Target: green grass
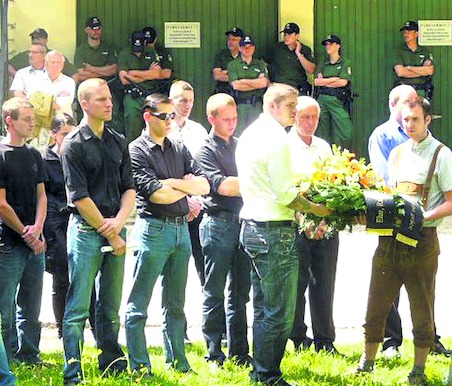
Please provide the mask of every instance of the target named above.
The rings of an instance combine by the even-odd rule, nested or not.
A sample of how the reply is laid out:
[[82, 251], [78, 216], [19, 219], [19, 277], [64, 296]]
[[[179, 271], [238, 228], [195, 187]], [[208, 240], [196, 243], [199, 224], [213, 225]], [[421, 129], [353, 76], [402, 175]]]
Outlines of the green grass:
[[[360, 356], [361, 348], [360, 344], [337, 345], [338, 350], [345, 355], [340, 357], [322, 353], [317, 355], [313, 349], [299, 353], [295, 353], [290, 343], [282, 363], [282, 368], [286, 380], [294, 385], [376, 385], [385, 386], [406, 384], [406, 378], [411, 369], [413, 359], [411, 341], [405, 341], [401, 349], [402, 357], [398, 359], [388, 360], [383, 358], [377, 359], [375, 373], [357, 376], [353, 375]], [[181, 374], [174, 371], [165, 369], [162, 349], [158, 347], [153, 347], [149, 349], [153, 366], [154, 378], [145, 380], [126, 374], [114, 377], [101, 374], [97, 368], [97, 360], [98, 350], [92, 347], [85, 347], [83, 358], [83, 366], [86, 385], [195, 385], [201, 386], [228, 385], [244, 385], [249, 384], [249, 368], [237, 366], [232, 362], [226, 362], [223, 368], [213, 368], [204, 360], [205, 348], [203, 342], [197, 342], [187, 347], [187, 357], [196, 374]], [[13, 365], [12, 369], [18, 378], [20, 386], [24, 385], [43, 386], [62, 385], [62, 375], [63, 357], [61, 351], [42, 352], [42, 358], [48, 365], [41, 367], [30, 367], [22, 365]], [[440, 356], [429, 356], [426, 373], [432, 385], [446, 385], [451, 359]], [[452, 339], [445, 339], [444, 343], [448, 346], [452, 346]]]

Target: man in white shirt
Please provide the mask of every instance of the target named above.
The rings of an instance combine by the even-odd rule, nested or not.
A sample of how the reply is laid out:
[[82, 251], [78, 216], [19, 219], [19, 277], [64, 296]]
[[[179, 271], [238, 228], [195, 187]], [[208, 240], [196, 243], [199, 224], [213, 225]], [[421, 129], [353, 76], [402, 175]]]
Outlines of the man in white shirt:
[[292, 87], [284, 84], [273, 83], [263, 96], [263, 113], [247, 128], [239, 139], [236, 154], [240, 190], [243, 200], [243, 207], [239, 216], [244, 219], [241, 232], [241, 243], [251, 259], [255, 275], [253, 289], [259, 296], [254, 296], [254, 304], [255, 308], [253, 330], [254, 369], [250, 375], [252, 380], [261, 382], [266, 385], [289, 385], [282, 377], [280, 366], [286, 344], [293, 326], [297, 293], [298, 269], [299, 264], [297, 251], [294, 246], [296, 231], [294, 221], [295, 211], [310, 212], [322, 217], [328, 215], [329, 211], [323, 205], [311, 203], [294, 185], [287, 133], [285, 127], [293, 125], [295, 117], [298, 91]]
[[[333, 304], [339, 241], [338, 233], [334, 230], [328, 238], [324, 237], [325, 225], [321, 224], [320, 226], [296, 235], [296, 246], [299, 256], [299, 267], [298, 290], [294, 326], [290, 337], [294, 344], [296, 350], [309, 348], [313, 340], [306, 335], [307, 327], [304, 322], [305, 308], [305, 293], [309, 284], [309, 300], [315, 351], [323, 350], [335, 354], [339, 353], [333, 345], [335, 338], [335, 330], [333, 318]], [[315, 135], [318, 125], [320, 113], [320, 106], [316, 100], [307, 96], [298, 97], [297, 112], [294, 125], [289, 133], [289, 144], [293, 170], [296, 180], [305, 177], [310, 178], [314, 172], [314, 163], [331, 155], [332, 151], [328, 143]]]

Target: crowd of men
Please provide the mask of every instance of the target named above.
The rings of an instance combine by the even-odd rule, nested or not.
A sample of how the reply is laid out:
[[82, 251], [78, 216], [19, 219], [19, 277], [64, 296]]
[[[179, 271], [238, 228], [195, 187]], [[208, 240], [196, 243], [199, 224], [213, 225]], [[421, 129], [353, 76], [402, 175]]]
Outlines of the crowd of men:
[[[206, 102], [206, 113], [210, 132], [190, 118], [195, 92], [187, 81], [170, 82], [173, 70], [170, 52], [156, 42], [157, 32], [152, 26], [132, 33], [130, 45], [116, 56], [113, 48], [101, 40], [102, 22], [95, 16], [86, 21], [87, 41], [76, 49], [74, 72], [63, 75], [68, 61], [59, 51], [47, 49], [47, 33], [41, 29], [33, 31], [28, 65], [20, 70], [17, 58], [10, 63], [13, 96], [1, 107], [6, 133], [0, 145], [0, 216], [2, 228], [0, 254], [0, 310], [3, 340], [0, 344], [0, 380], [11, 386], [16, 383], [7, 363], [13, 360], [32, 365], [41, 363], [39, 314], [43, 275], [46, 264], [46, 214], [51, 212], [49, 184], [49, 160], [36, 149], [51, 151], [59, 166], [60, 192], [66, 200], [67, 246], [62, 253], [67, 264], [61, 330], [64, 347], [64, 385], [76, 385], [82, 383], [83, 332], [94, 294], [94, 333], [99, 351], [100, 370], [115, 372], [130, 371], [141, 378], [154, 377], [144, 332], [148, 308], [157, 278], [161, 275], [165, 366], [184, 373], [193, 371], [185, 354], [186, 321], [184, 307], [189, 257], [193, 255], [203, 291], [202, 329], [207, 349], [206, 360], [221, 368], [226, 360], [252, 367], [250, 379], [268, 385], [288, 385], [280, 366], [289, 338], [298, 352], [310, 348], [336, 355], [333, 306], [339, 236], [324, 237], [330, 210], [306, 199], [294, 176], [312, 176], [314, 161], [330, 156], [332, 142], [349, 142], [351, 122], [343, 99], [350, 87], [351, 65], [342, 55], [340, 38], [333, 34], [322, 40], [328, 58], [317, 67], [310, 48], [299, 42], [300, 28], [295, 22], [284, 25], [284, 39], [265, 61], [254, 57], [255, 41], [236, 26], [225, 32], [228, 47], [216, 55], [212, 71], [217, 90]], [[401, 28], [406, 42], [394, 64], [398, 84], [389, 95], [390, 120], [375, 130], [369, 141], [369, 152], [378, 174], [390, 185], [419, 198], [427, 191], [422, 237], [416, 249], [389, 237], [381, 237], [374, 258], [365, 327], [365, 347], [356, 373], [372, 372], [379, 343], [387, 337], [382, 350], [389, 356], [397, 355], [402, 338], [400, 320], [394, 337], [389, 317], [385, 335], [386, 316], [394, 313], [397, 319], [398, 292], [403, 284], [409, 293], [414, 329], [415, 363], [408, 378], [409, 384], [426, 385], [425, 362], [429, 351], [450, 355], [435, 336], [433, 312], [436, 268], [439, 249], [435, 230], [442, 217], [452, 214], [452, 151], [433, 138], [428, 128], [431, 121], [428, 86], [434, 70], [431, 55], [417, 46], [418, 24], [410, 21]], [[120, 307], [126, 247], [133, 251], [135, 266], [124, 318], [129, 362], [118, 342]], [[83, 116], [78, 127], [61, 132], [57, 140], [59, 112], [66, 114], [61, 126], [76, 126], [71, 117], [76, 82], [78, 103]], [[300, 234], [296, 227], [296, 217], [308, 212], [326, 219], [317, 227]], [[246, 309], [252, 287], [254, 309], [252, 351], [248, 345]], [[120, 109], [114, 103], [123, 103], [124, 136], [108, 124]], [[313, 338], [308, 337], [305, 321], [305, 292], [309, 288]], [[125, 225], [136, 205], [136, 216], [130, 240], [126, 240]], [[313, 97], [308, 75], [313, 74], [318, 101]], [[227, 356], [221, 347], [224, 332], [227, 338]]]

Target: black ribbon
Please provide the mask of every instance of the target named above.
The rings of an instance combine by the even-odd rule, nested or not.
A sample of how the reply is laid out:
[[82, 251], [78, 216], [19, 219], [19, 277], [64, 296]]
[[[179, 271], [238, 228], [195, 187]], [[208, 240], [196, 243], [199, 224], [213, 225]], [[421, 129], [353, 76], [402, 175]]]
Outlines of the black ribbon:
[[395, 204], [393, 196], [381, 192], [373, 191], [365, 191], [364, 194], [367, 208], [366, 213], [367, 232], [374, 233], [383, 236], [392, 236], [394, 231], [395, 221]]

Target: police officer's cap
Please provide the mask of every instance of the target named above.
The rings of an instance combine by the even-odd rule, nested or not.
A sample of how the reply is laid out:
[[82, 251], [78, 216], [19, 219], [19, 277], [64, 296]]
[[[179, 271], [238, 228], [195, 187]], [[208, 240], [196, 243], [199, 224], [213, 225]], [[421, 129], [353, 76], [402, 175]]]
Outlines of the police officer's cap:
[[87, 28], [94, 29], [100, 29], [102, 28], [102, 24], [100, 20], [97, 16], [93, 16], [93, 17], [88, 18], [85, 25]]
[[42, 28], [36, 28], [35, 30], [31, 32], [29, 36], [33, 37], [31, 39], [38, 38], [48, 39], [48, 33]]
[[141, 31], [134, 31], [131, 35], [130, 41], [133, 53], [134, 52], [142, 52], [146, 43], [146, 39], [144, 33]]
[[242, 47], [248, 45], [255, 45], [254, 40], [249, 36], [244, 36], [241, 40], [239, 44]]
[[145, 27], [142, 31], [144, 35], [146, 40], [146, 44], [149, 44], [154, 42], [157, 36], [157, 32], [155, 28], [150, 26], [149, 27]]
[[418, 31], [419, 29], [418, 23], [414, 21], [406, 21], [405, 24], [398, 30], [401, 31], [405, 30], [412, 31]]
[[341, 40], [340, 39], [337, 35], [332, 34], [330, 35], [322, 41], [321, 45], [326, 45], [328, 43], [334, 43], [341, 44]]
[[298, 25], [296, 23], [290, 22], [285, 25], [284, 28], [280, 33], [285, 33], [290, 34], [294, 33], [298, 34], [300, 33], [300, 29]]
[[242, 29], [238, 27], [233, 27], [229, 29], [229, 30], [225, 32], [225, 35], [232, 35], [236, 37], [240, 37], [242, 38], [244, 37], [244, 33]]

